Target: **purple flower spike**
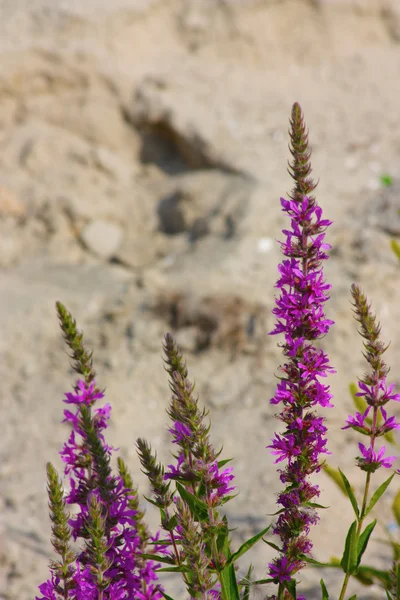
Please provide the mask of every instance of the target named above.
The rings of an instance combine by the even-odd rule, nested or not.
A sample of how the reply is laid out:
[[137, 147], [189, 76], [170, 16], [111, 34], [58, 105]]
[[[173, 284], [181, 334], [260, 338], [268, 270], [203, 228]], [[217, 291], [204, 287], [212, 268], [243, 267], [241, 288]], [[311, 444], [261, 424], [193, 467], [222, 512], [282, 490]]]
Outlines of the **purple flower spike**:
[[[94, 379], [88, 386], [82, 379], [78, 382], [74, 393], [67, 393], [65, 402], [76, 406], [76, 412], [64, 411], [64, 420], [72, 426], [72, 431], [60, 454], [65, 465], [64, 472], [69, 477], [70, 491], [65, 496], [65, 505], [74, 505], [77, 509], [76, 514], [68, 520], [72, 537], [76, 541], [85, 541], [83, 549], [77, 557], [70, 575], [73, 585], [67, 596], [62, 596], [74, 600], [97, 600], [99, 596], [99, 586], [95, 576], [95, 568], [91, 563], [92, 556], [89, 550], [91, 506], [94, 499], [104, 519], [105, 560], [102, 577], [108, 583], [101, 596], [105, 600], [127, 600], [131, 598], [139, 598], [143, 600], [159, 600], [162, 596], [158, 588], [152, 584], [157, 578], [155, 572], [157, 565], [151, 560], [144, 561], [140, 555], [145, 549], [145, 539], [139, 534], [138, 510], [134, 509], [136, 492], [125, 484], [122, 471], [117, 477], [112, 475], [109, 462], [113, 449], [106, 444], [103, 432], [107, 427], [112, 408], [107, 404], [100, 408], [94, 407], [95, 401], [104, 397], [103, 393], [98, 391]], [[52, 578], [39, 587], [42, 596], [36, 600], [59, 600], [60, 578], [52, 574]], [[94, 446], [92, 431], [98, 440]]]
[[387, 434], [396, 429], [400, 429], [400, 425], [397, 421], [395, 416], [389, 416], [385, 407], [391, 401], [400, 402], [400, 394], [394, 392], [394, 384], [388, 384], [387, 379], [389, 368], [383, 360], [383, 355], [387, 347], [380, 339], [381, 328], [365, 296], [357, 285], [353, 284], [351, 289], [355, 316], [360, 325], [360, 333], [364, 341], [364, 355], [370, 366], [370, 371], [358, 382], [359, 392], [355, 395], [363, 400], [366, 408], [363, 414], [357, 413], [348, 417], [344, 429], [351, 428], [370, 438], [369, 447], [359, 444], [361, 455], [356, 458], [357, 466], [368, 473], [372, 473], [381, 467], [391, 468], [396, 459], [395, 456], [385, 456], [385, 449], [383, 445], [377, 453], [375, 446], [376, 439]]
[[365, 471], [369, 472], [373, 472], [382, 466], [382, 467], [387, 468], [391, 468], [393, 464], [396, 459], [396, 456], [384, 456], [386, 450], [385, 445], [381, 447], [378, 453], [375, 452], [372, 446], [367, 448], [361, 443], [359, 443], [359, 448], [363, 456], [357, 458], [357, 463], [360, 468]]
[[332, 407], [329, 386], [321, 384], [321, 379], [335, 372], [323, 350], [316, 347], [315, 341], [326, 335], [333, 323], [324, 313], [324, 305], [329, 298], [328, 293], [331, 286], [325, 282], [321, 263], [328, 258], [326, 252], [330, 247], [325, 241], [325, 230], [332, 222], [322, 217], [322, 211], [311, 194], [315, 186], [309, 175], [311, 171], [307, 135], [300, 107], [295, 104], [292, 111], [291, 130], [291, 152], [294, 160], [290, 165], [290, 172], [296, 184], [289, 200], [281, 198], [282, 210], [289, 216], [291, 228], [283, 230], [286, 239], [281, 244], [283, 254], [287, 257], [278, 267], [279, 277], [276, 286], [279, 293], [273, 313], [277, 320], [271, 335], [284, 334], [283, 353], [286, 360], [280, 368], [282, 375], [270, 404], [283, 406], [278, 418], [286, 427], [285, 432], [275, 435], [269, 446], [277, 464], [286, 461], [286, 467], [280, 471], [280, 480], [288, 486], [278, 497], [278, 502], [282, 507], [273, 532], [281, 537], [282, 555], [269, 565], [269, 573], [276, 583], [287, 581], [304, 566], [304, 555], [310, 553], [312, 544], [308, 537], [310, 526], [319, 521], [316, 512], [310, 505], [320, 493], [318, 487], [311, 485], [308, 479], [311, 474], [319, 471], [321, 467], [321, 454], [327, 454], [325, 420], [314, 412], [314, 407]]

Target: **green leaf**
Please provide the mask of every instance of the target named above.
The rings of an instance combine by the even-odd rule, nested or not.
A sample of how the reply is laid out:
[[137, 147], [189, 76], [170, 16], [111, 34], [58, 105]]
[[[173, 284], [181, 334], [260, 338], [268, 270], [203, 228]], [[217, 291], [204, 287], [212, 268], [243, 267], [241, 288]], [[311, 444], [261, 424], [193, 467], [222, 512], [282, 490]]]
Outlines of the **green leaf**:
[[271, 583], [275, 580], [272, 578], [267, 578], [269, 579], [264, 579], [253, 581], [253, 585], [261, 585]]
[[296, 599], [296, 581], [295, 579], [291, 579], [288, 581], [284, 581], [283, 586], [291, 595], [293, 599]]
[[399, 561], [400, 561], [400, 544], [395, 542], [393, 542], [391, 543], [393, 554], [393, 556], [394, 560]]
[[397, 445], [393, 432], [393, 430], [389, 430], [391, 431], [386, 432], [383, 437], [389, 443], [395, 446], [397, 446]]
[[356, 408], [361, 414], [364, 413], [367, 407], [368, 406], [366, 402], [363, 398], [356, 395], [359, 391], [358, 387], [355, 383], [351, 382], [349, 385], [349, 390], [352, 397], [353, 402]]
[[343, 570], [346, 574], [353, 574], [357, 567], [357, 547], [358, 543], [357, 534], [357, 523], [355, 520], [351, 525], [347, 534], [344, 553], [340, 563]]
[[229, 501], [239, 495], [237, 494], [232, 494], [234, 495], [230, 495], [223, 497], [220, 501], [220, 505], [223, 505]]
[[329, 600], [329, 595], [327, 589], [323, 580], [322, 578], [320, 581], [320, 582], [322, 593], [322, 600]]
[[395, 590], [396, 594], [395, 598], [396, 600], [400, 600], [400, 564], [397, 564], [397, 566], [395, 572], [395, 576], [396, 586]]
[[399, 526], [400, 526], [400, 489], [396, 494], [392, 504], [392, 510], [396, 521]]
[[383, 587], [387, 587], [390, 580], [389, 575], [387, 571], [380, 570], [370, 566], [364, 565], [366, 566], [361, 565], [357, 570], [357, 573], [353, 576], [358, 580], [365, 585], [371, 585], [377, 581], [382, 582]]
[[158, 588], [158, 590], [162, 595], [165, 599], [166, 600], [174, 600], [171, 596], [167, 595], [161, 588]]
[[239, 590], [236, 578], [235, 570], [233, 564], [229, 565], [231, 566], [226, 567], [222, 570], [220, 574], [221, 592], [221, 600], [240, 600]]
[[311, 558], [306, 556], [302, 556], [302, 560], [316, 567], [321, 568], [332, 567], [336, 568], [341, 565], [339, 559], [335, 562], [323, 563]]
[[246, 553], [249, 549], [253, 547], [255, 543], [259, 541], [268, 531], [272, 525], [270, 525], [264, 529], [251, 538], [242, 544], [238, 550], [231, 555], [227, 563], [227, 566], [233, 563]]
[[[224, 526], [219, 530], [216, 541], [218, 553], [223, 555], [225, 557], [229, 557], [231, 556], [229, 540], [229, 532], [227, 520], [225, 515], [224, 520]], [[225, 566], [228, 564], [226, 562]]]
[[145, 559], [148, 560], [154, 560], [154, 561], [172, 565], [176, 564], [174, 558], [165, 556], [166, 555], [160, 555], [150, 554], [142, 553], [144, 554], [140, 554], [140, 557]]
[[218, 464], [218, 469], [222, 468], [224, 466], [228, 463], [232, 461], [233, 459], [231, 458], [227, 458], [229, 459], [225, 459], [218, 461], [217, 466]]
[[350, 600], [357, 600], [357, 595], [355, 594], [350, 598], [348, 599]]
[[161, 510], [157, 502], [150, 498], [145, 495], [144, 496], [145, 500], [149, 502], [151, 504], [158, 508], [160, 510]]
[[307, 502], [303, 504], [305, 506], [318, 509], [326, 509], [330, 508], [330, 507], [322, 505], [317, 503], [311, 502]]
[[264, 544], [265, 543], [275, 550], [279, 553], [281, 553], [282, 549], [278, 547], [278, 546], [271, 542], [263, 539]]
[[357, 551], [357, 568], [360, 564], [361, 560], [366, 548], [369, 541], [371, 535], [376, 525], [377, 521], [376, 522], [376, 518], [373, 522], [366, 526], [366, 527], [359, 537]]
[[251, 579], [253, 569], [253, 565], [251, 563], [249, 567], [243, 582], [244, 581], [243, 585], [244, 591], [243, 590], [242, 600], [250, 600], [250, 591], [252, 582]]
[[181, 497], [188, 505], [192, 515], [195, 520], [200, 521], [204, 521], [208, 519], [208, 505], [193, 494], [184, 488], [180, 483], [176, 483], [176, 487]]
[[190, 573], [190, 571], [189, 567], [182, 565], [178, 566], [170, 567], [165, 567], [158, 569], [157, 568], [157, 573], [162, 572], [175, 572], [186, 573]]
[[395, 474], [394, 472], [386, 481], [382, 483], [372, 496], [369, 504], [364, 515], [362, 516], [367, 516], [375, 505], [386, 490], [390, 484]]
[[163, 528], [167, 531], [171, 531], [175, 530], [178, 524], [178, 520], [176, 515], [175, 514], [168, 520], [164, 519], [163, 521], [162, 519]]
[[398, 260], [400, 260], [400, 246], [395, 239], [392, 239], [391, 242], [391, 248]]
[[339, 467], [339, 472], [343, 481], [346, 491], [346, 493], [348, 496], [352, 505], [354, 511], [358, 521], [359, 517], [359, 509], [357, 501], [350, 484], [347, 478], [341, 470]]
[[343, 483], [343, 481], [338, 470], [330, 466], [329, 464], [325, 463], [323, 467], [324, 472], [328, 475], [333, 482], [337, 485], [341, 492], [345, 495], [347, 495], [346, 489]]

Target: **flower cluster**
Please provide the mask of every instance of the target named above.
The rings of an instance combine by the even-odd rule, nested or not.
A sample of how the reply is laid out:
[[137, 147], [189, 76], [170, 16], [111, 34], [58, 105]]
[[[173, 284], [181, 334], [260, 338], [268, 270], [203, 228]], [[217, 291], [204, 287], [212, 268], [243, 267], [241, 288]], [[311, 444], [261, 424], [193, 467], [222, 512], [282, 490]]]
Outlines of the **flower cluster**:
[[[205, 423], [206, 411], [199, 409], [197, 399], [194, 395], [194, 386], [189, 380], [186, 366], [171, 335], [167, 334], [165, 338], [166, 369], [170, 375], [171, 401], [167, 412], [172, 422], [169, 430], [179, 451], [174, 456], [177, 462], [169, 465], [166, 472], [153, 455], [150, 447], [145, 440], [139, 439], [137, 443], [141, 463], [150, 480], [155, 504], [159, 507], [161, 514], [161, 524], [168, 536], [164, 549], [165, 559], [180, 569], [188, 569], [192, 575], [184, 578], [190, 597], [219, 597], [218, 582], [218, 573], [223, 569], [227, 559], [218, 544], [218, 540], [227, 539], [228, 531], [226, 521], [219, 516], [218, 508], [231, 498], [230, 493], [234, 490], [232, 468], [222, 468], [227, 461], [218, 462], [219, 452], [215, 451], [209, 439], [209, 425]], [[176, 485], [176, 494], [170, 492], [170, 485], [173, 480]]]
[[[156, 564], [151, 560], [143, 560], [142, 556], [149, 540], [149, 535], [142, 521], [143, 513], [139, 510], [137, 494], [122, 459], [118, 459], [119, 475], [112, 474], [110, 459], [113, 450], [105, 441], [104, 434], [111, 412], [110, 404], [95, 408], [96, 401], [103, 398], [104, 394], [97, 388], [91, 363], [91, 355], [87, 354], [82, 345], [82, 337], [77, 335], [75, 323], [69, 313], [60, 304], [58, 308], [61, 325], [76, 362], [75, 367], [85, 378], [78, 381], [73, 392], [66, 394], [64, 402], [76, 410], [64, 409], [64, 422], [71, 424], [71, 433], [60, 454], [65, 465], [64, 474], [69, 480], [69, 492], [65, 494], [53, 467], [48, 466], [49, 493], [54, 547], [61, 558], [60, 562], [51, 563], [51, 578], [39, 587], [42, 596], [36, 600], [127, 600], [134, 597], [140, 600], [159, 600], [162, 596], [157, 585]], [[83, 542], [80, 552], [76, 554], [71, 550], [70, 540]], [[74, 506], [74, 515], [70, 518], [66, 506]]]
[[374, 472], [381, 467], [391, 468], [396, 459], [396, 456], [385, 456], [386, 449], [384, 445], [377, 451], [375, 447], [376, 438], [386, 436], [396, 429], [400, 429], [400, 425], [397, 421], [395, 416], [388, 417], [387, 411], [383, 407], [391, 401], [400, 401], [400, 394], [394, 393], [394, 384], [387, 385], [387, 375], [389, 370], [382, 357], [387, 348], [380, 340], [380, 326], [371, 310], [366, 298], [357, 285], [353, 284], [352, 293], [356, 318], [361, 326], [361, 335], [364, 339], [365, 357], [371, 368], [371, 372], [366, 374], [358, 383], [360, 391], [355, 395], [364, 401], [365, 410], [349, 416], [343, 429], [352, 428], [362, 434], [369, 437], [369, 444], [367, 448], [364, 444], [358, 443], [361, 454], [357, 459], [357, 463], [360, 468], [368, 473]]
[[278, 503], [282, 506], [273, 532], [281, 537], [281, 556], [269, 564], [269, 574], [274, 581], [281, 584], [292, 579], [293, 575], [304, 565], [303, 557], [311, 551], [312, 545], [308, 537], [310, 527], [319, 520], [311, 501], [320, 494], [318, 487], [311, 484], [308, 477], [321, 469], [320, 454], [327, 454], [324, 419], [315, 413], [314, 406], [331, 407], [329, 385], [322, 384], [320, 379], [334, 372], [325, 353], [315, 346], [315, 341], [327, 333], [333, 322], [324, 315], [324, 304], [328, 298], [329, 285], [325, 283], [321, 262], [327, 259], [326, 251], [330, 246], [324, 242], [325, 230], [332, 222], [322, 217], [322, 211], [310, 194], [315, 187], [310, 177], [309, 152], [307, 148], [307, 137], [300, 107], [294, 104], [291, 124], [292, 154], [294, 159], [291, 166], [296, 185], [289, 200], [281, 199], [282, 210], [291, 218], [291, 229], [282, 231], [287, 238], [281, 244], [283, 253], [287, 258], [279, 267], [280, 276], [276, 285], [280, 293], [273, 312], [278, 320], [272, 334], [284, 334], [283, 353], [288, 361], [279, 368], [283, 373], [271, 403], [284, 405], [278, 418], [285, 424], [285, 431], [281, 434], [276, 434], [270, 446], [277, 462], [287, 461], [286, 469], [280, 471], [280, 479], [287, 487], [278, 497]]
[[[93, 408], [96, 400], [103, 398], [103, 393], [97, 389], [94, 380], [88, 387], [83, 380], [79, 380], [75, 392], [66, 394], [65, 402], [76, 406], [77, 411], [64, 410], [65, 421], [71, 423], [72, 431], [60, 454], [65, 465], [64, 474], [69, 476], [70, 490], [65, 499], [66, 505], [76, 505], [78, 512], [68, 521], [74, 540], [85, 540], [85, 548], [76, 556], [75, 567], [71, 566], [69, 594], [66, 598], [96, 600], [101, 597], [105, 600], [122, 600], [130, 598], [157, 599], [162, 597], [155, 584], [156, 578], [153, 562], [142, 562], [139, 555], [143, 552], [143, 539], [137, 529], [137, 510], [132, 509], [132, 502], [136, 502], [135, 491], [127, 487], [121, 475], [113, 476], [109, 464], [112, 449], [105, 443], [103, 432], [107, 425], [111, 409], [109, 403], [100, 408]], [[42, 596], [39, 600], [57, 600], [60, 589], [60, 578], [54, 576], [40, 587]]]

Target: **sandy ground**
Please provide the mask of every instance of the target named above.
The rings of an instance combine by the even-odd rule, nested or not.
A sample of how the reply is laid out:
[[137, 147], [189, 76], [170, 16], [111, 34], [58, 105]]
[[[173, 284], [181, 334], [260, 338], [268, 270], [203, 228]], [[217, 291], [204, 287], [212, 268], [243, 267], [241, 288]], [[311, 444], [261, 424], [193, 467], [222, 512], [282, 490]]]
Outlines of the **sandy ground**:
[[[333, 288], [328, 313], [338, 323], [323, 343], [339, 373], [331, 381], [336, 407], [329, 412], [331, 465], [341, 465], [359, 490], [363, 479], [354, 467], [358, 438], [340, 429], [352, 405], [347, 384], [364, 371], [360, 339], [351, 313], [349, 289], [352, 280], [361, 283], [380, 315], [384, 339], [393, 341], [387, 354], [395, 382], [400, 354], [400, 267], [390, 248], [390, 238], [400, 235], [400, 2], [337, 0], [112, 0], [34, 0], [0, 0], [0, 375], [1, 379], [0, 502], [0, 599], [31, 600], [46, 575], [51, 553], [44, 464], [50, 459], [60, 468], [58, 453], [68, 432], [62, 423], [62, 396], [74, 381], [55, 317], [54, 302], [61, 299], [74, 314], [94, 352], [99, 381], [114, 409], [108, 436], [129, 464], [142, 493], [148, 492], [133, 446], [138, 435], [148, 438], [165, 461], [170, 448], [165, 410], [170, 396], [161, 358], [163, 332], [172, 330], [183, 349], [202, 401], [211, 411], [215, 445], [224, 444], [224, 456], [233, 456], [239, 495], [227, 508], [236, 544], [267, 524], [280, 483], [266, 447], [277, 424], [270, 403], [280, 358], [276, 338], [268, 337], [279, 253], [276, 242], [284, 223], [278, 201], [292, 186], [286, 171], [289, 112], [294, 100], [302, 104], [310, 130], [315, 177], [321, 180], [316, 194], [327, 216], [335, 221], [328, 238], [333, 248], [326, 271]], [[341, 553], [344, 534], [353, 518], [345, 500], [326, 476], [321, 474], [322, 504], [329, 505], [314, 533], [316, 558], [323, 560]], [[256, 577], [264, 577], [270, 553], [264, 544], [251, 554]], [[308, 569], [301, 578], [309, 599], [317, 598], [320, 573]], [[375, 544], [367, 557], [374, 565], [388, 565], [388, 548]], [[359, 588], [359, 600], [383, 598], [382, 590]], [[325, 574], [334, 599], [341, 575], [331, 572]], [[166, 582], [167, 592], [187, 597], [178, 580]], [[396, 485], [378, 513], [390, 523], [390, 504]], [[380, 176], [390, 175], [394, 185], [384, 189]], [[158, 517], [149, 507], [148, 520], [155, 529]]]

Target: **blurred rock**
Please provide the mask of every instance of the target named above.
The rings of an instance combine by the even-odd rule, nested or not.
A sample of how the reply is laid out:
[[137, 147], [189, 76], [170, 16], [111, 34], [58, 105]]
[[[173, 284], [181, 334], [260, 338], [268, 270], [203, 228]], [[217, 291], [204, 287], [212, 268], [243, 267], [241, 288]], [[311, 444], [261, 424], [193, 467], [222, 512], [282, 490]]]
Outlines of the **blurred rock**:
[[[142, 134], [142, 159], [147, 162], [154, 162], [168, 172], [178, 172], [187, 169], [217, 168], [230, 173], [240, 173], [241, 169], [231, 157], [230, 147], [235, 143], [227, 130], [222, 134], [216, 120], [206, 109], [206, 97], [212, 91], [197, 85], [197, 89], [186, 85], [184, 78], [175, 78], [173, 83], [159, 77], [155, 78], [147, 77], [138, 84], [133, 101], [128, 111], [129, 118]], [[184, 94], [187, 99], [182, 105], [179, 100]], [[195, 103], [196, 110], [192, 111]]]
[[168, 235], [172, 235], [187, 232], [189, 241], [194, 242], [210, 233], [225, 239], [230, 239], [236, 234], [247, 211], [249, 206], [251, 191], [254, 185], [250, 181], [243, 177], [227, 174], [217, 170], [208, 170], [192, 172], [175, 177], [171, 186], [172, 191], [160, 200], [158, 207], [158, 213], [161, 230]]
[[101, 258], [108, 260], [116, 254], [122, 242], [123, 234], [122, 228], [114, 223], [99, 220], [90, 222], [83, 230], [80, 235], [83, 242], [88, 249]]

